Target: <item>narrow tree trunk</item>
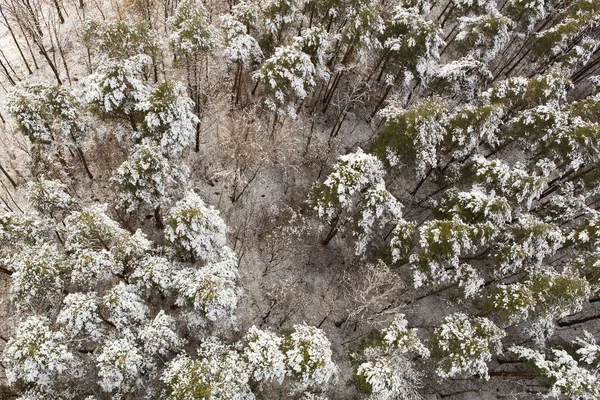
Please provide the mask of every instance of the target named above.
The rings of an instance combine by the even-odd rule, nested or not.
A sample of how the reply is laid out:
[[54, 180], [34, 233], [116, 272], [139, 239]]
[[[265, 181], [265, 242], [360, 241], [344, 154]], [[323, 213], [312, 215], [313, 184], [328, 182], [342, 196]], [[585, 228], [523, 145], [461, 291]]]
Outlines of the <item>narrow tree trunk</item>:
[[333, 239], [338, 232], [338, 230], [339, 216], [337, 216], [332, 220], [329, 232], [323, 240], [322, 243], [323, 246], [327, 246], [329, 242]]
[[161, 214], [160, 209], [162, 208], [159, 206], [154, 209], [154, 217], [156, 221], [156, 225], [159, 230], [163, 230], [164, 229], [164, 225]]
[[51, 58], [50, 57], [47, 51], [43, 45], [39, 40], [39, 38], [33, 38], [33, 39], [38, 48], [50, 67], [59, 85], [62, 85], [62, 81], [60, 78], [60, 76], [55, 64]]
[[3, 70], [6, 76], [9, 81], [13, 86], [17, 84], [16, 83], [11, 76], [10, 73], [2, 61], [0, 59], [0, 66]]
[[8, 59], [2, 50], [0, 48], [0, 55], [4, 58], [5, 62], [8, 67], [12, 72], [14, 77], [18, 80], [16, 81], [21, 81], [21, 79], [10, 63]]
[[63, 24], [65, 21], [60, 5], [58, 2], [58, 0], [53, 0], [53, 3], [57, 12], [59, 19], [61, 24]]
[[0, 14], [3, 18], [6, 24], [6, 26], [17, 48], [20, 55], [23, 60], [26, 67], [30, 75], [31, 73], [32, 75], [32, 70], [27, 60], [24, 55], [20, 45], [15, 35], [11, 25], [8, 20], [3, 10], [1, 4], [0, 7]]
[[323, 102], [322, 112], [325, 113], [327, 110], [333, 97], [333, 95], [340, 81], [343, 74], [343, 70], [338, 72], [337, 72], [331, 85], [327, 90], [324, 97]]
[[0, 163], [0, 170], [3, 174], [9, 181], [15, 190], [18, 187], [13, 179], [4, 168]]
[[43, 32], [41, 28], [41, 25], [33, 9], [29, 0], [24, 0], [23, 4], [25, 5], [30, 15], [29, 15], [33, 24], [35, 28], [36, 34], [40, 36], [41, 37], [43, 37]]
[[201, 124], [202, 123], [198, 122], [196, 124], [196, 135], [195, 148], [195, 152], [198, 153], [200, 149], [200, 140]]
[[90, 180], [93, 180], [94, 178], [89, 168], [88, 164], [84, 155], [80, 147], [78, 146], [76, 146], [76, 150], [87, 174]]
[[413, 191], [412, 191], [409, 193], [413, 196], [417, 195], [416, 194], [431, 174], [433, 172], [434, 168], [432, 166], [426, 174], [419, 182]]
[[63, 64], [69, 83], [70, 86], [72, 83], [68, 66], [66, 58], [62, 47], [60, 44], [57, 31], [56, 33], [55, 31], [56, 37], [57, 45]]
[[[15, 18], [19, 27], [20, 30], [26, 42], [29, 52], [31, 56], [36, 69], [39, 69], [39, 66], [35, 57], [33, 49], [31, 44], [28, 38], [27, 32], [23, 25], [19, 16], [18, 13], [15, 13]], [[13, 2], [13, 6], [14, 8], [14, 4]]]

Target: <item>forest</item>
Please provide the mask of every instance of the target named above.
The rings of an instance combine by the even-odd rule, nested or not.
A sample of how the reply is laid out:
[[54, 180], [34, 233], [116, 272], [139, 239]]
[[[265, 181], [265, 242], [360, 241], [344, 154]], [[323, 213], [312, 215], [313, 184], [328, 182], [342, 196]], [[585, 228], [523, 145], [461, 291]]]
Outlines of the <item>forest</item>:
[[37, 400], [337, 400], [600, 399], [600, 35], [600, 0], [0, 0], [0, 399]]

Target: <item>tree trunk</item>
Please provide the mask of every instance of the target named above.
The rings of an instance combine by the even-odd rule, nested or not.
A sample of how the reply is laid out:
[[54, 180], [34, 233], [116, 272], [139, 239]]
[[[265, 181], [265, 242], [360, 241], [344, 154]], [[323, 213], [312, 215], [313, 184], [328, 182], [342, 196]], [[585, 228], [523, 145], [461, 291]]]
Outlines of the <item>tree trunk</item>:
[[15, 35], [11, 25], [8, 20], [3, 10], [1, 4], [0, 6], [0, 14], [3, 18], [6, 24], [6, 26], [16, 46], [21, 57], [22, 58], [27, 69], [29, 74], [33, 73], [28, 62], [25, 57], [22, 50], [20, 45]]
[[60, 76], [55, 64], [49, 55], [43, 44], [39, 41], [39, 38], [33, 37], [34, 42], [37, 46], [40, 51], [40, 52], [46, 60], [52, 71], [59, 85], [62, 85], [62, 79], [61, 81]]
[[19, 81], [21, 81], [21, 79], [20, 77], [10, 63], [4, 52], [0, 49], [0, 56], [1, 54], [5, 61], [5, 62], [8, 67], [12, 72], [15, 78]]
[[93, 180], [94, 178], [89, 168], [88, 164], [80, 147], [78, 146], [76, 146], [76, 150], [87, 174], [90, 180]]
[[60, 5], [58, 2], [58, 0], [53, 0], [53, 3], [57, 12], [60, 22], [60, 24], [63, 24], [65, 21]]
[[5, 75], [9, 81], [13, 86], [17, 84], [16, 83], [11, 76], [10, 72], [8, 70], [2, 61], [1, 59], [0, 61], [0, 66], [3, 70], [5, 74]]
[[328, 233], [324, 239], [322, 240], [322, 244], [323, 246], [327, 246], [329, 242], [333, 239], [338, 232], [339, 230], [338, 231], [339, 216], [337, 216], [332, 220], [331, 224], [330, 229]]
[[3, 174], [9, 181], [13, 187], [14, 189], [15, 187], [16, 190], [17, 186], [15, 182], [12, 178], [0, 163], [0, 170]]
[[154, 209], [154, 217], [156, 221], [156, 225], [159, 230], [163, 230], [164, 229], [164, 225], [161, 214], [161, 207], [159, 206]]

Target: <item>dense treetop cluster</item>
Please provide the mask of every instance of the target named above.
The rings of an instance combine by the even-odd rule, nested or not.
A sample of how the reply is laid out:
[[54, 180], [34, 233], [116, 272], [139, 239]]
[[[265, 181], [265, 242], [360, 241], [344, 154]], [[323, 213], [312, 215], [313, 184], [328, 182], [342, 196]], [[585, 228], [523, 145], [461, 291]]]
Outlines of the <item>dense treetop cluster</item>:
[[[523, 0], [493, 1], [249, 0], [214, 4], [198, 0], [130, 1], [116, 5], [18, 0], [0, 3], [2, 18], [21, 60], [10, 60], [0, 51], [0, 82], [8, 93], [0, 111], [4, 130], [20, 140], [27, 166], [18, 185], [0, 161], [9, 201], [0, 195], [0, 271], [9, 279], [14, 325], [5, 343], [1, 364], [13, 395], [20, 399], [141, 399], [206, 400], [366, 398], [373, 400], [419, 399], [440, 381], [483, 387], [497, 376], [536, 380], [536, 394], [587, 400], [600, 398], [598, 328], [600, 296], [600, 0], [553, 1]], [[350, 275], [348, 287], [365, 287], [349, 294], [343, 318], [322, 327], [295, 320], [291, 310], [278, 326], [270, 326], [266, 319], [279, 300], [273, 300], [265, 317], [248, 323], [243, 307], [261, 288], [240, 286], [240, 259], [247, 255], [243, 237], [230, 229], [221, 202], [210, 205], [198, 182], [231, 179], [219, 189], [231, 190], [231, 208], [262, 208], [265, 203], [251, 204], [248, 187], [266, 185], [271, 171], [281, 172], [285, 195], [276, 200], [303, 217], [284, 221], [298, 250], [326, 254], [319, 268], [346, 271], [342, 258], [365, 268], [369, 273]], [[232, 170], [215, 178], [201, 175], [197, 156], [211, 139], [233, 154]], [[429, 318], [431, 325], [415, 327], [411, 306], [428, 297], [441, 306]], [[64, 47], [60, 27], [77, 17], [75, 41]], [[302, 161], [283, 161], [267, 151], [271, 145], [277, 154], [301, 153]], [[110, 147], [115, 159], [103, 163], [94, 152]], [[257, 248], [274, 239], [253, 231]], [[24, 77], [11, 66], [19, 61], [34, 76]], [[261, 280], [268, 272], [255, 265], [253, 280]], [[225, 164], [226, 154], [218, 154], [206, 164]], [[98, 181], [106, 195], [101, 203], [94, 192]], [[373, 303], [379, 311], [368, 315]], [[307, 241], [313, 250], [301, 250]]]

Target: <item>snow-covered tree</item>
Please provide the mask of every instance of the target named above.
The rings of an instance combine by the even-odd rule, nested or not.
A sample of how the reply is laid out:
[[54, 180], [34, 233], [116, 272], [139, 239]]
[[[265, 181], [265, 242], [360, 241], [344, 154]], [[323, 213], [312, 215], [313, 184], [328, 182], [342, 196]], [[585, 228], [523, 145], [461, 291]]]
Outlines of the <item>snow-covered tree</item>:
[[351, 2], [345, 10], [345, 16], [347, 23], [343, 25], [340, 35], [341, 35], [340, 42], [345, 45], [345, 51], [341, 60], [341, 64], [345, 66], [349, 63], [356, 52], [362, 55], [364, 50], [376, 48], [380, 48], [381, 46], [378, 36], [383, 33], [384, 27], [384, 22], [381, 16], [381, 5], [375, 2], [367, 0]]
[[385, 358], [380, 358], [360, 364], [356, 372], [359, 382], [359, 389], [372, 393], [368, 398], [371, 400], [389, 400], [399, 398], [410, 400], [422, 399], [417, 390], [419, 382], [419, 375], [415, 372], [411, 363], [401, 356], [397, 355], [392, 355]]
[[102, 322], [99, 312], [99, 300], [94, 292], [88, 293], [69, 293], [63, 300], [64, 305], [57, 317], [57, 323], [61, 325], [68, 336], [72, 338], [79, 336], [81, 338], [88, 338], [94, 341], [99, 341], [103, 336]]
[[76, 206], [76, 201], [66, 192], [66, 185], [59, 181], [53, 180], [47, 180], [42, 177], [37, 181], [33, 182], [28, 182], [26, 196], [29, 203], [34, 209], [42, 215], [62, 220], [66, 214]]
[[27, 247], [11, 256], [5, 261], [8, 268], [13, 272], [11, 290], [11, 298], [19, 308], [30, 309], [35, 309], [52, 303], [56, 300], [56, 296], [63, 290], [64, 282], [61, 276], [65, 268], [64, 257], [55, 245], [46, 243], [36, 246]]
[[144, 113], [144, 119], [140, 132], [135, 133], [135, 139], [147, 138], [160, 146], [165, 156], [172, 158], [178, 158], [184, 149], [194, 143], [198, 118], [193, 112], [193, 103], [186, 93], [185, 87], [180, 83], [173, 83], [169, 81], [165, 81], [152, 90], [146, 99], [136, 105], [136, 109]]
[[169, 18], [168, 23], [172, 32], [169, 38], [170, 43], [177, 54], [181, 54], [185, 56], [200, 52], [209, 52], [216, 47], [218, 38], [216, 29], [208, 22], [208, 14], [202, 3], [196, 0], [185, 0], [179, 3], [172, 17]]
[[[486, 308], [490, 311], [498, 313], [508, 324], [514, 324], [529, 318], [535, 320], [552, 320], [561, 318], [581, 310], [584, 302], [590, 295], [590, 285], [586, 280], [580, 277], [572, 270], [565, 270], [561, 274], [547, 270], [543, 272], [535, 272], [530, 279], [520, 282], [499, 285], [487, 293]], [[533, 328], [528, 330], [535, 339], [543, 339], [547, 334], [536, 329], [540, 323], [533, 323]]]
[[502, 240], [497, 241], [493, 255], [497, 263], [496, 272], [502, 274], [515, 272], [524, 268], [528, 268], [528, 264], [538, 265], [547, 257], [553, 254], [564, 245], [565, 239], [559, 227], [551, 223], [545, 223], [530, 215], [525, 215], [520, 218], [505, 231]]
[[263, 7], [264, 24], [267, 31], [275, 37], [275, 42], [281, 41], [284, 30], [290, 27], [300, 16], [300, 12], [303, 6], [304, 0], [268, 0]]
[[374, 152], [386, 160], [393, 167], [403, 160], [413, 163], [417, 178], [421, 179], [426, 175], [429, 169], [436, 166], [438, 161], [437, 149], [446, 134], [443, 124], [446, 108], [440, 99], [431, 99], [422, 102], [408, 109], [403, 109], [400, 104], [393, 103], [380, 112], [386, 121], [386, 125], [374, 144]]
[[137, 295], [135, 286], [125, 284], [121, 282], [107, 293], [102, 299], [103, 307], [107, 310], [111, 322], [120, 330], [128, 330], [144, 321], [148, 312], [148, 308], [141, 297]]
[[66, 88], [58, 85], [50, 85], [34, 81], [28, 80], [15, 87], [8, 97], [8, 111], [15, 119], [22, 132], [35, 144], [61, 144], [74, 143], [85, 134], [86, 127], [80, 119], [79, 108], [79, 102], [76, 96]]
[[531, 208], [534, 200], [538, 198], [547, 186], [548, 178], [530, 173], [519, 164], [512, 167], [500, 160], [494, 160], [490, 161], [482, 157], [474, 157], [474, 163], [477, 179], [503, 196], [526, 210]]
[[249, 375], [246, 365], [239, 354], [229, 346], [223, 343], [214, 337], [210, 337], [199, 346], [196, 359], [185, 355], [181, 355], [169, 363], [161, 378], [168, 388], [166, 399], [173, 400], [200, 399], [231, 400], [241, 399], [250, 400], [255, 398], [248, 385]]
[[255, 80], [263, 86], [266, 97], [266, 104], [269, 109], [288, 115], [293, 118], [296, 118], [297, 101], [306, 98], [311, 87], [315, 85], [315, 67], [312, 62], [310, 56], [300, 50], [297, 45], [289, 45], [291, 46], [279, 47], [275, 50], [275, 54], [265, 61], [261, 68], [254, 76]]
[[98, 50], [102, 55], [112, 59], [126, 59], [140, 54], [153, 55], [158, 49], [154, 34], [148, 21], [140, 21], [131, 23], [123, 20], [86, 20], [82, 29], [82, 42], [90, 49]]
[[161, 207], [166, 204], [172, 194], [173, 186], [185, 183], [186, 175], [175, 162], [170, 162], [163, 154], [158, 146], [143, 143], [136, 146], [129, 157], [114, 173], [111, 179], [117, 190], [117, 203], [119, 207], [129, 213], [136, 211], [145, 205], [155, 210], [155, 216]]
[[100, 378], [99, 384], [105, 392], [115, 392], [126, 393], [131, 391], [137, 386], [141, 386], [142, 382], [141, 377], [144, 372], [144, 358], [141, 352], [130, 335], [126, 335], [122, 338], [116, 339], [107, 342], [104, 346], [102, 352], [97, 358], [98, 374]]
[[85, 83], [85, 99], [94, 111], [104, 118], [113, 119], [124, 119], [129, 122], [135, 131], [144, 118], [137, 108], [138, 103], [146, 100], [151, 88], [139, 78], [143, 71], [151, 61], [147, 55], [137, 55], [124, 60], [108, 60], [101, 63], [94, 74], [87, 77]]
[[596, 375], [580, 365], [571, 355], [564, 350], [560, 349], [550, 349], [547, 355], [543, 353], [521, 346], [513, 346], [510, 350], [521, 358], [525, 359], [533, 363], [539, 373], [550, 381], [550, 396], [559, 396], [564, 395], [574, 398], [586, 400], [596, 399], [600, 395], [600, 386]]
[[523, 21], [526, 25], [526, 31], [530, 31], [535, 27], [535, 23], [545, 18], [548, 11], [546, 2], [541, 0], [510, 0], [506, 6], [507, 15], [515, 21]]
[[442, 284], [459, 283], [463, 288], [466, 297], [470, 297], [477, 293], [483, 282], [480, 274], [471, 266], [461, 261], [461, 256], [475, 254], [495, 237], [498, 229], [490, 222], [474, 224], [466, 224], [456, 217], [452, 220], [436, 220], [428, 221], [421, 226], [418, 231], [419, 237], [420, 251], [409, 258], [414, 272], [415, 287], [419, 287], [425, 284], [441, 285]]
[[442, 44], [442, 33], [437, 22], [428, 20], [423, 15], [417, 7], [406, 8], [400, 5], [395, 8], [390, 19], [386, 22], [382, 40], [383, 48], [387, 51], [386, 56], [387, 63], [397, 67], [399, 73], [403, 74], [404, 81], [409, 82], [414, 78], [419, 82], [427, 82], [430, 77], [435, 74], [435, 66], [439, 59], [439, 49]]
[[507, 285], [500, 285], [488, 292], [487, 303], [488, 308], [499, 313], [504, 320], [510, 324], [516, 323], [526, 319], [535, 307], [536, 303], [535, 295], [531, 288], [527, 285], [518, 282]]
[[511, 206], [505, 198], [492, 194], [488, 194], [479, 187], [475, 186], [468, 192], [464, 192], [448, 191], [447, 197], [443, 199], [438, 211], [441, 217], [450, 219], [456, 216], [466, 223], [483, 223], [487, 221], [491, 221], [497, 225], [501, 225], [512, 220], [511, 211]]
[[[2, 208], [0, 211], [0, 243], [2, 243], [2, 248], [8, 250], [14, 249], [15, 247], [20, 249], [23, 245], [29, 245], [39, 243], [43, 240], [45, 231], [47, 230], [47, 223], [36, 216], [8, 211]], [[0, 254], [5, 253], [0, 251]]]
[[190, 191], [169, 211], [166, 221], [165, 234], [166, 240], [179, 250], [182, 257], [194, 260], [213, 261], [218, 261], [225, 248], [227, 228], [218, 211], [214, 207], [206, 205], [199, 195]]
[[578, 0], [559, 8], [556, 13], [556, 20], [554, 24], [538, 33], [538, 37], [533, 50], [536, 56], [544, 54], [564, 61], [563, 65], [571, 65], [575, 67], [585, 63], [589, 60], [590, 55], [598, 48], [597, 38], [587, 33], [596, 26], [600, 13], [600, 5], [595, 1], [584, 1]]
[[68, 268], [71, 272], [70, 277], [72, 283], [77, 284], [94, 284], [108, 279], [112, 276], [111, 274], [117, 272], [118, 268], [113, 254], [106, 249], [94, 250], [86, 248], [77, 248], [70, 253], [68, 259]]
[[421, 381], [421, 375], [415, 369], [414, 364], [409, 357], [409, 352], [425, 358], [429, 357], [429, 351], [418, 338], [416, 329], [407, 329], [408, 323], [403, 314], [398, 314], [387, 328], [376, 334], [374, 338], [366, 343], [361, 358], [365, 360], [356, 369], [355, 377], [359, 390], [371, 393], [368, 399], [377, 400], [383, 400], [399, 398], [408, 399], [420, 399], [417, 389]]
[[323, 331], [315, 327], [303, 324], [301, 325], [294, 325], [292, 332], [284, 336], [281, 346], [288, 375], [295, 381], [295, 385], [300, 388], [304, 388], [310, 386], [322, 386], [327, 384], [333, 378], [337, 375], [337, 368], [331, 359], [332, 354], [330, 341], [325, 335]]
[[575, 340], [575, 344], [581, 347], [575, 352], [581, 357], [581, 361], [589, 365], [596, 365], [600, 359], [600, 347], [597, 343], [595, 337], [590, 332], [584, 331], [584, 338], [579, 338], [579, 337]]
[[72, 368], [76, 366], [76, 359], [65, 344], [65, 337], [59, 332], [53, 332], [49, 327], [48, 320], [42, 317], [30, 316], [20, 323], [16, 330], [15, 334], [8, 342], [4, 354], [4, 361], [6, 376], [9, 382], [22, 384], [26, 387], [33, 387], [44, 392], [51, 391], [51, 389], [63, 375], [67, 375], [73, 372]]
[[65, 219], [66, 233], [65, 248], [70, 251], [75, 251], [81, 249], [97, 250], [98, 251], [105, 250], [110, 251], [117, 261], [124, 261], [129, 260], [145, 253], [150, 247], [150, 243], [139, 230], [133, 235], [120, 227], [118, 223], [110, 218], [107, 214], [107, 204], [97, 205], [72, 213]]
[[133, 266], [134, 270], [131, 276], [132, 282], [142, 291], [148, 293], [157, 288], [161, 292], [167, 292], [173, 288], [174, 270], [173, 262], [164, 257], [158, 256], [147, 256], [134, 261]]
[[231, 250], [220, 250], [228, 252], [222, 261], [208, 264], [198, 269], [194, 268], [185, 268], [178, 271], [174, 274], [173, 283], [179, 294], [177, 301], [179, 305], [190, 305], [209, 321], [226, 325], [235, 318], [234, 312], [237, 306], [238, 292], [236, 285], [237, 271], [237, 260]]
[[93, 178], [79, 143], [87, 136], [88, 126], [81, 117], [81, 103], [77, 96], [72, 91], [61, 85], [51, 85], [32, 80], [26, 80], [11, 90], [7, 97], [8, 112], [15, 119], [20, 130], [30, 141], [32, 146], [34, 169], [39, 169], [43, 168], [40, 163], [51, 161], [55, 156], [64, 167], [66, 162], [60, 152], [62, 146], [73, 147], [84, 165], [88, 177]]
[[483, 15], [475, 17], [462, 17], [458, 18], [458, 32], [454, 40], [459, 51], [467, 53], [480, 60], [488, 62], [494, 59], [499, 51], [508, 43], [513, 22], [508, 18], [499, 13], [496, 9]]
[[286, 375], [285, 357], [281, 349], [282, 339], [274, 333], [269, 331], [264, 331], [252, 326], [245, 335], [243, 341], [244, 347], [243, 356], [251, 373], [251, 379], [256, 381], [271, 380], [281, 383]]
[[366, 246], [374, 237], [376, 223], [380, 228], [388, 224], [393, 224], [401, 221], [401, 205], [386, 188], [383, 179], [385, 172], [382, 162], [377, 157], [365, 153], [359, 148], [356, 152], [339, 157], [332, 171], [322, 183], [314, 185], [309, 201], [312, 207], [323, 221], [330, 224], [330, 230], [323, 243], [327, 243], [335, 234], [339, 228], [343, 228], [348, 223], [352, 223], [353, 233], [357, 238], [355, 250], [357, 254], [363, 254], [366, 250]]
[[479, 317], [470, 317], [460, 312], [445, 317], [441, 326], [436, 329], [432, 337], [431, 355], [436, 362], [436, 373], [443, 378], [449, 378], [473, 375], [477, 375], [485, 379], [489, 379], [487, 364], [491, 361], [492, 353], [499, 353], [502, 347], [501, 339], [507, 334], [488, 319]]
[[247, 66], [262, 59], [263, 55], [261, 48], [255, 38], [248, 33], [249, 29], [247, 25], [242, 22], [235, 12], [242, 3], [233, 7], [233, 15], [227, 14], [221, 17], [222, 19], [221, 27], [223, 31], [225, 46], [223, 53], [224, 57], [231, 63], [238, 64], [239, 68], [243, 66]]
[[302, 31], [300, 36], [294, 37], [294, 45], [303, 53], [309, 56], [315, 70], [315, 78], [327, 79], [330, 75], [326, 61], [331, 55], [327, 53], [331, 46], [330, 40], [326, 31], [321, 28], [309, 28]]
[[176, 331], [176, 322], [173, 318], [165, 314], [164, 310], [161, 310], [150, 323], [145, 326], [139, 333], [139, 338], [143, 344], [142, 346], [145, 353], [151, 355], [157, 355], [165, 357], [172, 353], [176, 353], [181, 349], [185, 342], [183, 339], [181, 339]]
[[460, 159], [473, 153], [477, 148], [483, 144], [493, 147], [499, 144], [499, 139], [500, 127], [503, 123], [502, 118], [504, 114], [501, 107], [492, 105], [467, 105], [458, 109], [453, 113], [449, 115], [446, 123], [447, 135], [443, 143], [446, 149], [452, 151], [452, 157]]

